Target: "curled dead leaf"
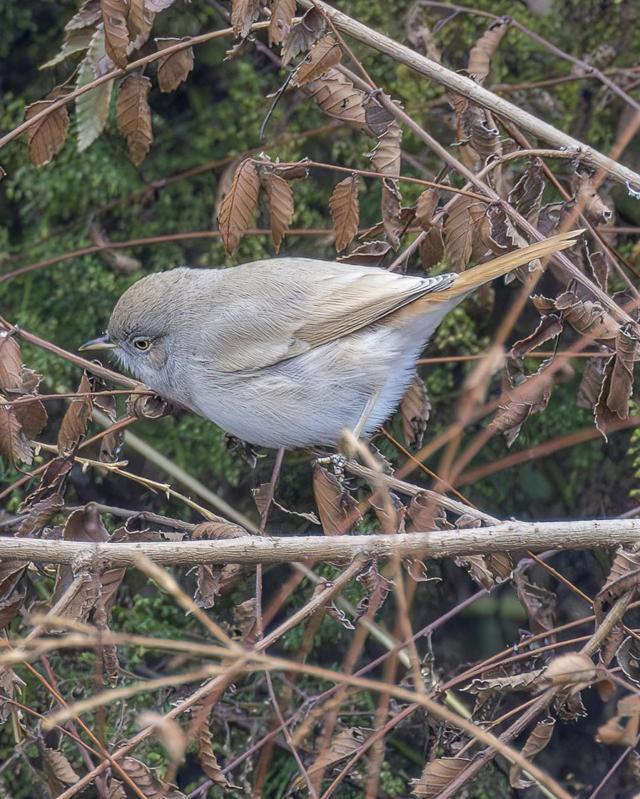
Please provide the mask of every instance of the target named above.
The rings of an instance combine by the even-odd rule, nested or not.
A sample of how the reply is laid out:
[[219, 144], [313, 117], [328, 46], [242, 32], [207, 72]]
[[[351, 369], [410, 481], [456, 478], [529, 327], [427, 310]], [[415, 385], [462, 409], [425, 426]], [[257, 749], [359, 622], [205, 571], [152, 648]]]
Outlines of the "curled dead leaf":
[[232, 0], [231, 19], [231, 24], [235, 35], [243, 39], [247, 37], [251, 31], [252, 25], [258, 18], [260, 10], [260, 0]]
[[[317, 8], [310, 8], [297, 23], [291, 25], [290, 29], [284, 36], [282, 48], [282, 62], [285, 66], [300, 53], [308, 51], [324, 32], [326, 27], [325, 18]], [[282, 16], [286, 24], [287, 14], [287, 7], [285, 3], [285, 12]], [[291, 16], [295, 13], [295, 2]]]
[[640, 696], [636, 694], [631, 694], [622, 698], [617, 704], [617, 711], [615, 716], [598, 728], [597, 737], [598, 741], [607, 745], [635, 746], [640, 729]]
[[318, 105], [325, 114], [346, 123], [361, 128], [367, 128], [365, 105], [366, 96], [364, 92], [356, 88], [350, 80], [336, 69], [332, 67], [320, 79], [307, 83], [303, 89]]
[[236, 170], [231, 185], [220, 206], [218, 221], [222, 240], [226, 250], [229, 254], [233, 254], [237, 249], [240, 242], [252, 222], [257, 205], [260, 185], [260, 181], [255, 163], [252, 159], [246, 159], [241, 162]]
[[129, 36], [127, 24], [128, 8], [126, 0], [100, 0], [101, 9], [104, 28], [106, 53], [117, 67], [124, 68], [127, 63], [127, 53], [129, 45]]
[[91, 397], [91, 385], [86, 373], [84, 372], [76, 393], [86, 395], [76, 397], [72, 400], [65, 413], [59, 430], [57, 446], [59, 454], [63, 457], [70, 454], [75, 450], [85, 434], [91, 417], [93, 406], [93, 401]]
[[585, 686], [590, 684], [596, 679], [597, 673], [596, 668], [588, 655], [577, 652], [573, 652], [554, 657], [544, 671], [544, 679], [550, 684], [556, 686], [574, 686], [578, 690]]
[[315, 499], [323, 530], [326, 535], [343, 534], [349, 531], [354, 524], [360, 519], [360, 515], [357, 511], [357, 503], [350, 493], [341, 485], [337, 478], [326, 469], [318, 464], [313, 467], [313, 486]]
[[[521, 753], [524, 758], [531, 760], [538, 754], [546, 748], [550, 741], [555, 728], [555, 719], [551, 717], [547, 717], [537, 723], [527, 739]], [[518, 789], [524, 789], [533, 784], [531, 780], [524, 779], [522, 775], [522, 769], [518, 766], [514, 764], [510, 770], [509, 778], [511, 786]]]
[[501, 17], [492, 22], [484, 33], [478, 40], [469, 53], [469, 61], [467, 70], [476, 82], [482, 84], [489, 74], [491, 61], [499, 45], [507, 31], [511, 22], [510, 17]]
[[[41, 119], [28, 128], [27, 133], [28, 152], [31, 163], [38, 167], [46, 165], [53, 159], [65, 143], [68, 132], [69, 122], [68, 112], [66, 106], [62, 106], [48, 113]], [[27, 121], [46, 109], [50, 108], [55, 101], [54, 99], [46, 99], [31, 104], [26, 108], [25, 117]]]
[[350, 243], [357, 233], [359, 220], [359, 205], [358, 198], [359, 182], [357, 174], [354, 174], [336, 184], [329, 202], [335, 237], [336, 251], [344, 250]]
[[270, 24], [268, 30], [269, 45], [280, 44], [290, 32], [296, 9], [296, 0], [274, 0], [271, 9], [271, 15]]
[[306, 59], [300, 65], [294, 74], [293, 80], [294, 85], [302, 86], [319, 78], [323, 75], [330, 69], [338, 64], [341, 59], [341, 49], [339, 44], [331, 34], [327, 34], [318, 40], [311, 48]]
[[431, 413], [431, 404], [425, 383], [420, 376], [416, 374], [401, 403], [400, 409], [402, 414], [404, 438], [407, 446], [419, 449], [422, 445], [423, 439]]
[[267, 172], [263, 178], [267, 196], [269, 209], [271, 232], [276, 254], [278, 253], [283, 239], [292, 222], [294, 214], [294, 205], [293, 192], [289, 181], [273, 172]]
[[22, 430], [22, 426], [16, 414], [13, 406], [0, 396], [0, 452], [13, 466], [21, 461], [27, 464], [31, 464], [33, 456], [29, 441]]
[[[170, 92], [175, 90], [180, 84], [186, 80], [194, 65], [194, 54], [193, 47], [187, 47], [170, 54], [158, 60], [157, 65], [157, 80], [161, 92]], [[158, 50], [162, 50], [186, 39], [172, 38], [156, 38], [155, 42]]]
[[425, 767], [419, 779], [412, 781], [412, 795], [421, 799], [434, 799], [460, 774], [473, 762], [469, 759], [456, 757], [440, 757], [429, 762]]
[[153, 138], [151, 118], [151, 113], [147, 98], [151, 85], [149, 78], [134, 74], [125, 78], [121, 84], [119, 89], [116, 107], [116, 116], [119, 129], [126, 138], [130, 159], [136, 165], [141, 164], [150, 149]]

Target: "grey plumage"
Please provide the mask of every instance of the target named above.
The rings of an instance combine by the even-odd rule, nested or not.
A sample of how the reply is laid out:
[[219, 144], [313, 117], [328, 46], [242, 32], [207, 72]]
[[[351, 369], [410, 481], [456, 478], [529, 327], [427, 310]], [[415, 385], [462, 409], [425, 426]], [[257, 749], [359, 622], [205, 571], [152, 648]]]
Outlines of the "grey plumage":
[[571, 235], [567, 234], [514, 252], [467, 272], [429, 277], [403, 276], [381, 269], [299, 258], [278, 258], [221, 270], [179, 268], [143, 278], [125, 292], [114, 308], [107, 333], [117, 356], [136, 376], [164, 397], [209, 419], [233, 435], [257, 445], [293, 447], [337, 443], [343, 428], [354, 429], [361, 421], [363, 435], [369, 435], [391, 415], [411, 381], [417, 358], [445, 314], [474, 288], [533, 259], [572, 245]]

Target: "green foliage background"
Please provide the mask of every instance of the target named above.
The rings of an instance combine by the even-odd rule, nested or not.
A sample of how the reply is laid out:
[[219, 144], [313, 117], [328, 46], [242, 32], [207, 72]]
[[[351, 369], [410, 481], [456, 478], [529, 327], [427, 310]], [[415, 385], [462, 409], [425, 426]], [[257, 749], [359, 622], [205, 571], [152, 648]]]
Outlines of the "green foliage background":
[[[155, 140], [148, 158], [139, 169], [130, 164], [112, 112], [106, 132], [83, 154], [76, 153], [74, 130], [52, 164], [38, 170], [28, 163], [24, 141], [15, 141], [0, 156], [8, 175], [0, 185], [0, 261], [2, 272], [90, 244], [86, 225], [96, 217], [113, 241], [210, 228], [221, 169], [173, 183], [138, 202], [127, 201], [128, 195], [172, 174], [261, 145], [258, 132], [270, 101], [266, 98], [282, 81], [285, 74], [252, 47], [238, 60], [223, 61], [230, 40], [219, 40], [196, 48], [194, 72], [176, 92], [164, 96], [155, 87], [150, 95]], [[492, 514], [524, 518], [590, 517], [620, 513], [628, 507], [635, 478], [627, 434], [616, 434], [607, 445], [601, 438], [497, 475], [465, 488], [468, 497]], [[15, 323], [71, 350], [103, 329], [115, 300], [140, 274], [117, 276], [94, 254], [38, 270], [0, 286], [1, 313]], [[41, 98], [75, 69], [73, 57], [51, 70], [38, 71], [38, 65], [54, 55], [62, 41], [64, 25], [77, 8], [73, 0], [20, 2], [0, 3], [1, 127], [5, 132], [22, 122], [25, 105]], [[483, 0], [474, 4], [495, 13], [512, 13], [525, 24], [576, 56], [603, 59], [605, 68], [631, 65], [640, 50], [640, 29], [629, 24], [629, 2], [556, 2], [550, 15], [532, 14], [524, 3]], [[255, 472], [226, 449], [221, 431], [192, 415], [136, 426], [136, 432], [245, 513], [254, 514], [249, 488], [267, 479], [273, 457], [262, 458]], [[615, 140], [621, 109], [619, 101], [602, 102], [602, 93], [595, 80], [560, 84], [548, 93], [524, 92], [514, 97], [555, 124], [605, 151]], [[448, 144], [452, 135], [432, 105], [442, 94], [441, 89], [377, 53], [354, 46], [367, 68], [418, 122]], [[181, 264], [215, 267], [272, 255], [272, 245], [266, 237], [245, 238], [235, 258], [229, 259], [216, 239], [186, 241], [132, 249], [148, 273]], [[441, 669], [461, 658], [476, 659], [506, 639], [521, 615], [513, 617], [508, 591], [503, 599], [475, 609], [482, 617], [462, 620], [453, 639], [438, 643]], [[495, 331], [511, 289], [497, 285], [495, 310], [492, 314], [472, 299], [445, 320], [427, 354], [436, 356], [481, 352]], [[570, 66], [512, 29], [494, 61], [491, 83], [523, 83], [569, 73]], [[590, 414], [575, 407], [578, 374], [556, 388], [547, 411], [528, 420], [513, 450], [519, 450], [590, 425]], [[371, 141], [363, 135], [343, 128], [333, 134], [264, 149], [283, 160], [310, 158], [366, 168]], [[76, 474], [72, 486], [79, 502], [94, 498], [181, 515], [185, 511], [118, 479]], [[445, 428], [454, 416], [457, 397], [469, 366], [449, 363], [424, 371], [433, 404], [429, 438]], [[157, 17], [153, 36], [183, 36], [226, 25], [216, 8], [203, 0], [179, 2]], [[127, 596], [119, 624], [158, 635], [183, 632], [183, 618], [164, 612], [157, 594]], [[295, 185], [296, 227], [328, 227], [328, 195], [338, 177], [316, 170], [308, 180]], [[404, 0], [351, 0], [336, 4], [360, 20], [402, 41], [410, 4]], [[485, 27], [483, 19], [461, 13], [438, 32], [447, 65], [462, 69], [469, 48]], [[314, 105], [297, 95], [288, 95], [278, 107], [267, 131], [267, 142], [283, 132], [303, 131], [327, 122]], [[42, 391], [60, 392], [74, 389], [79, 377], [77, 369], [43, 351], [24, 345], [25, 363], [46, 376]], [[301, 511], [312, 508], [308, 460], [295, 453], [288, 458], [279, 491], [282, 502]], [[420, 587], [425, 617], [447, 607], [457, 596], [444, 568], [444, 583]], [[335, 257], [329, 238], [289, 237], [281, 254]], [[369, 181], [360, 197], [363, 224], [378, 221], [379, 186]], [[338, 664], [344, 648], [330, 618], [318, 635], [317, 652], [328, 642]], [[434, 172], [439, 166], [421, 144], [407, 132], [402, 147]], [[475, 462], [486, 462], [506, 455], [503, 441], [494, 437]], [[72, 680], [90, 680], [91, 667], [69, 662], [63, 665]], [[404, 781], [386, 764], [385, 791], [400, 796], [397, 780]], [[536, 315], [526, 312], [516, 332], [523, 335], [532, 329]], [[628, 222], [638, 223], [623, 196], [613, 195]], [[280, 796], [283, 783], [274, 766], [270, 797]], [[300, 523], [292, 517], [276, 516], [279, 526], [294, 530]], [[64, 405], [51, 404], [52, 431]], [[29, 797], [29, 787], [15, 783], [15, 797]], [[474, 795], [502, 796], [496, 783], [486, 795], [479, 786]], [[403, 188], [405, 204], [416, 198], [416, 189]], [[155, 477], [159, 476], [133, 456], [134, 466]], [[573, 573], [581, 574], [587, 564], [577, 555]], [[637, 143], [628, 152], [636, 167], [640, 155]], [[10, 747], [10, 740], [1, 733], [0, 755]], [[9, 482], [18, 475], [5, 468], [0, 480]], [[142, 654], [127, 664], [133, 670], [146, 660]], [[122, 203], [104, 213], [100, 207], [122, 198]], [[17, 492], [6, 508], [14, 510], [19, 500]], [[292, 765], [287, 756], [279, 755], [282, 768]], [[345, 786], [340, 796], [360, 796]], [[392, 450], [384, 445], [383, 452], [398, 461]], [[284, 649], [297, 645], [293, 636]]]

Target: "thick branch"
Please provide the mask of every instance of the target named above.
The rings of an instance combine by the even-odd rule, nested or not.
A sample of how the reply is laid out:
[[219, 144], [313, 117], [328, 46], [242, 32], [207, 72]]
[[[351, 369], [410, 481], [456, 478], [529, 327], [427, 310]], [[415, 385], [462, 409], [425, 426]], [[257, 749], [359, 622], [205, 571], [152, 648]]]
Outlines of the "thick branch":
[[157, 563], [187, 565], [202, 563], [241, 563], [246, 564], [296, 562], [308, 559], [331, 561], [345, 561], [361, 555], [386, 559], [394, 555], [435, 558], [521, 549], [575, 549], [640, 543], [640, 519], [614, 520], [567, 521], [544, 523], [511, 522], [489, 527], [390, 535], [282, 536], [247, 536], [228, 540], [177, 542], [112, 543], [100, 544], [20, 538], [0, 538], [0, 558], [61, 564], [103, 561], [119, 566], [133, 565], [138, 555], [142, 553]]
[[320, 0], [300, 0], [300, 5], [307, 8], [317, 5], [325, 12], [340, 31], [408, 66], [416, 72], [443, 85], [448, 89], [463, 95], [478, 104], [513, 122], [526, 131], [556, 147], [578, 150], [584, 161], [594, 167], [601, 168], [614, 178], [623, 183], [627, 182], [640, 190], [640, 175], [589, 146], [577, 140], [479, 85], [474, 81], [439, 64], [361, 23]]

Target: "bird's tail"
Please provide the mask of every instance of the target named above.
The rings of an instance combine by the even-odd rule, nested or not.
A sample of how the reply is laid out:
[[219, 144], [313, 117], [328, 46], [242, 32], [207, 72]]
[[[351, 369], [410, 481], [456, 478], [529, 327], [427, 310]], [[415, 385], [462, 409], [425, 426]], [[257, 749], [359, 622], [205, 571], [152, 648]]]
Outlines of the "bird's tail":
[[556, 235], [523, 248], [520, 248], [457, 275], [455, 281], [446, 289], [426, 295], [423, 301], [438, 302], [447, 302], [460, 299], [464, 296], [482, 285], [515, 269], [537, 258], [543, 257], [572, 246], [576, 243], [576, 239], [582, 231], [576, 230]]

